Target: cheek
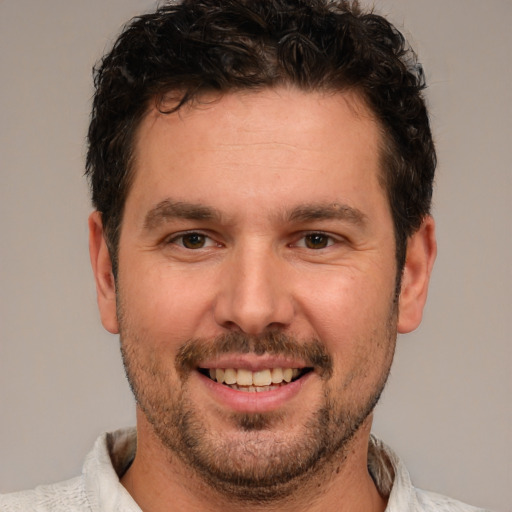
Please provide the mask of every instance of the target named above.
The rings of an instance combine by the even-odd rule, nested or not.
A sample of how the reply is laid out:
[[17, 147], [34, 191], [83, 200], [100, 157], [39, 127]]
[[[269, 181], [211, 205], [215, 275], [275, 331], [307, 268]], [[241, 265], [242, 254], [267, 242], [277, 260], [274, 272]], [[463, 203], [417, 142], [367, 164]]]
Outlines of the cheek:
[[204, 279], [199, 279], [199, 272], [194, 276], [165, 267], [154, 265], [139, 269], [135, 274], [144, 277], [138, 279], [120, 278], [120, 294], [124, 316], [129, 319], [131, 327], [150, 335], [152, 344], [163, 343], [167, 344], [174, 340], [185, 340], [196, 335], [196, 330], [211, 302], [209, 288]]
[[340, 273], [320, 282], [302, 302], [304, 314], [313, 330], [313, 335], [318, 337], [326, 346], [334, 359], [335, 372], [342, 374], [346, 384], [356, 378], [361, 382], [368, 378], [372, 380], [371, 375], [382, 367], [387, 366], [393, 351], [396, 328], [395, 310], [393, 305], [394, 287], [394, 277], [380, 281], [363, 274], [342, 277]]
[[340, 271], [339, 273], [334, 272], [321, 279], [316, 279], [315, 286], [309, 288], [309, 292], [303, 295], [300, 301], [302, 308], [310, 323], [327, 334], [343, 336], [347, 333], [355, 333], [363, 331], [370, 331], [388, 318], [393, 295], [394, 278], [384, 282], [373, 279], [365, 275]]

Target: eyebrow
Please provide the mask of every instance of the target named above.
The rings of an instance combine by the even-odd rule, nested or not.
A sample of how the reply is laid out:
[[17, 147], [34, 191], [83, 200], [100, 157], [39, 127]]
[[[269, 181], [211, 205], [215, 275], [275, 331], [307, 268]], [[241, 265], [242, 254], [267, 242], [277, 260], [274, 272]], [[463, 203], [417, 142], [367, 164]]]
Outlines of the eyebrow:
[[306, 222], [316, 220], [341, 220], [349, 222], [359, 226], [366, 224], [367, 216], [359, 209], [343, 204], [336, 203], [320, 204], [314, 204], [302, 205], [295, 208], [287, 215], [288, 222]]
[[174, 219], [201, 220], [220, 220], [221, 215], [219, 211], [213, 208], [204, 205], [166, 199], [157, 204], [156, 206], [147, 212], [144, 221], [144, 229], [149, 230], [154, 229], [166, 221]]
[[[144, 221], [144, 228], [149, 231], [156, 228], [165, 222], [174, 219], [220, 221], [221, 217], [221, 213], [216, 209], [206, 205], [179, 201], [174, 201], [170, 199], [165, 199], [159, 203], [146, 214]], [[341, 220], [346, 221], [362, 227], [366, 222], [367, 216], [358, 209], [347, 205], [336, 203], [312, 203], [314, 204], [301, 205], [297, 206], [283, 216], [285, 222], [305, 222], [317, 220]]]

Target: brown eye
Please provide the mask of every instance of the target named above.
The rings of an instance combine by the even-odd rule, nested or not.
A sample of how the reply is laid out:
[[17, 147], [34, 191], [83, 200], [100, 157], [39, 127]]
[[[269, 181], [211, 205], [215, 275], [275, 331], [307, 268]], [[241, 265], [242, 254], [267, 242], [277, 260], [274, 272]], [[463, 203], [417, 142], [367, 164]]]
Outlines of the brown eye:
[[183, 247], [190, 249], [199, 249], [204, 247], [206, 242], [206, 236], [199, 233], [189, 233], [181, 237]]
[[321, 233], [313, 233], [305, 236], [305, 246], [310, 249], [322, 249], [330, 245], [330, 237]]

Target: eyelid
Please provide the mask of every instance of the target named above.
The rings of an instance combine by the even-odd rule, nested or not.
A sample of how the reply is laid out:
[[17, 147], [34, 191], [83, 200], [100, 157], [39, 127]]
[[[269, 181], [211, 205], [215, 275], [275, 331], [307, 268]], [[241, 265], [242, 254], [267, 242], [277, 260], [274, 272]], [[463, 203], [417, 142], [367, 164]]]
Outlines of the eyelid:
[[[172, 244], [184, 249], [191, 250], [183, 245], [183, 243], [178, 243], [181, 238], [181, 240], [188, 235], [196, 234], [205, 237], [205, 246], [201, 247], [200, 249], [223, 246], [224, 244], [216, 240], [211, 234], [199, 229], [192, 229], [173, 233], [167, 236], [162, 240], [165, 245]], [[309, 230], [307, 231], [302, 231], [293, 236], [292, 241], [289, 245], [291, 247], [297, 247], [310, 250], [314, 250], [306, 246], [304, 241], [306, 237], [313, 235], [319, 235], [330, 239], [326, 247], [315, 249], [318, 250], [326, 249], [334, 245], [347, 242], [347, 239], [343, 236], [334, 234], [320, 230]]]
[[303, 231], [299, 233], [293, 238], [297, 241], [291, 243], [290, 246], [294, 247], [305, 248], [310, 250], [316, 250], [310, 248], [306, 247], [305, 243], [298, 244], [300, 242], [304, 242], [305, 238], [312, 235], [318, 235], [323, 236], [329, 239], [329, 242], [327, 246], [323, 248], [315, 249], [318, 250], [324, 250], [336, 244], [345, 242], [346, 241], [345, 237], [320, 230], [310, 230], [308, 231]]
[[218, 247], [222, 245], [213, 238], [213, 237], [201, 230], [189, 230], [178, 232], [166, 237], [163, 242], [167, 245], [168, 244], [173, 244], [181, 248], [188, 250], [193, 250], [186, 247], [181, 243], [176, 242], [181, 239], [181, 240], [188, 235], [199, 235], [204, 237], [206, 241], [204, 246], [195, 250], [213, 247]]

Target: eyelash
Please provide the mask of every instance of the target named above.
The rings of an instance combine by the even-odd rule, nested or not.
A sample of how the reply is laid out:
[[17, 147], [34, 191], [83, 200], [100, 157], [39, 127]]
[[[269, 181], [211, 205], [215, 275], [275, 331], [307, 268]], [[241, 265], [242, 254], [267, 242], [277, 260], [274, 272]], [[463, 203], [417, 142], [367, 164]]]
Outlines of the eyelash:
[[[219, 248], [222, 244], [216, 242], [209, 236], [205, 234], [198, 231], [189, 231], [175, 235], [171, 238], [166, 241], [167, 244], [174, 244], [188, 250], [193, 250], [202, 249], [215, 246]], [[207, 239], [211, 242], [205, 247], [204, 245], [200, 247], [193, 248], [185, 246], [184, 241], [186, 237], [190, 237], [194, 235], [198, 237], [202, 237], [206, 243]]]
[[[175, 235], [166, 241], [167, 244], [174, 244], [186, 250], [197, 250], [212, 247], [222, 247], [222, 244], [217, 242], [212, 238], [210, 236], [199, 231], [190, 231]], [[340, 243], [340, 240], [322, 231], [310, 231], [312, 232], [301, 233], [301, 235], [296, 242], [289, 244], [289, 247], [296, 247], [315, 251], [325, 249], [337, 243]], [[187, 237], [193, 237], [191, 236], [201, 237], [204, 243], [198, 247], [187, 247], [184, 242]], [[308, 239], [310, 242], [314, 236], [325, 241], [325, 245], [318, 247], [314, 247], [308, 246]]]
[[[297, 242], [293, 244], [293, 246], [313, 250], [318, 250], [325, 249], [339, 242], [340, 241], [333, 236], [321, 231], [313, 231], [311, 232], [303, 233], [299, 239], [299, 241], [304, 241], [304, 245], [299, 245]], [[307, 240], [312, 238], [316, 237], [324, 239], [326, 241], [326, 245], [321, 247], [317, 247], [315, 248], [307, 246]]]

